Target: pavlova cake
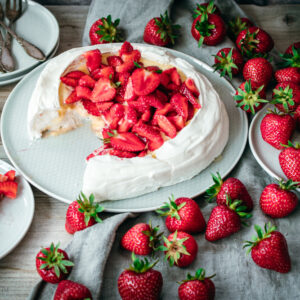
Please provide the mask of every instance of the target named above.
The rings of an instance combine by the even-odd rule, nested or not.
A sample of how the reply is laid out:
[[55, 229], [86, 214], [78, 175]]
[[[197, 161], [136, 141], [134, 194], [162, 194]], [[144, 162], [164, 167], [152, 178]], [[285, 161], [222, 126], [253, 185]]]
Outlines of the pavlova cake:
[[99, 148], [92, 153], [82, 153], [87, 162], [83, 180], [83, 192], [88, 195], [94, 193], [96, 201], [115, 200], [136, 196], [190, 179], [204, 169], [217, 157], [221, 154], [228, 140], [229, 130], [229, 121], [225, 106], [207, 78], [200, 74], [188, 63], [182, 59], [173, 57], [168, 51], [155, 47], [135, 45], [126, 42], [121, 46], [117, 44], [107, 44], [73, 49], [65, 52], [50, 61], [41, 73], [30, 101], [28, 112], [28, 132], [32, 139], [44, 138], [50, 135], [62, 134], [79, 126], [86, 120], [90, 120], [91, 128], [99, 139]]

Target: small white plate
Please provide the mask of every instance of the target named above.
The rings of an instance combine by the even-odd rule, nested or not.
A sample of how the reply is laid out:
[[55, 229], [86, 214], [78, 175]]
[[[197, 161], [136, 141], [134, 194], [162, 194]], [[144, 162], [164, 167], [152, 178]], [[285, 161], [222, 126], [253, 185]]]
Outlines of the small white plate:
[[[28, 73], [33, 70], [36, 66], [33, 66], [33, 67], [23, 72], [22, 72], [16, 76], [11, 78], [9, 78], [6, 80], [0, 81], [0, 86], [6, 86], [6, 85], [14, 83], [20, 80]], [[58, 42], [55, 48], [52, 53], [50, 53], [49, 57], [47, 59], [44, 63], [50, 59], [55, 55], [57, 51], [59, 46], [59, 42]], [[43, 62], [39, 63], [42, 64]]]
[[[15, 30], [17, 34], [41, 49], [47, 57], [52, 53], [59, 40], [59, 26], [56, 19], [50, 11], [43, 6], [30, 0], [29, 0], [27, 9], [26, 9], [21, 17], [15, 22]], [[41, 62], [29, 56], [14, 38], [12, 41], [12, 53], [16, 61], [16, 70], [6, 73], [0, 73], [0, 81], [4, 81], [16, 77], [20, 77], [21, 73], [28, 72], [36, 66], [41, 63]]]
[[[26, 75], [10, 94], [3, 109], [1, 121], [1, 131], [4, 148], [10, 160], [29, 182], [47, 194], [64, 202], [70, 203], [77, 197], [82, 187], [82, 179], [86, 164], [85, 157], [99, 146], [99, 141], [91, 130], [89, 123], [63, 135], [42, 139], [32, 142], [29, 138], [27, 130], [27, 117], [20, 118], [20, 115], [27, 115], [28, 104], [38, 78], [44, 66], [42, 65]], [[221, 77], [208, 65], [190, 56], [171, 49], [167, 51], [176, 57], [180, 57], [192, 64], [195, 68], [209, 79], [225, 104], [230, 120], [230, 131], [228, 143], [220, 157], [198, 175], [191, 179], [172, 186], [161, 188], [157, 191], [132, 198], [116, 201], [108, 201], [102, 204], [108, 212], [123, 212], [127, 211], [136, 212], [150, 211], [159, 207], [167, 200], [171, 193], [176, 197], [182, 196], [194, 197], [204, 192], [211, 184], [211, 173], [219, 171], [222, 176], [226, 176], [238, 162], [244, 150], [248, 135], [248, 123], [246, 113], [242, 110], [236, 107], [233, 97], [235, 90], [227, 80]]]
[[[287, 178], [283, 172], [280, 166], [278, 157], [281, 151], [273, 147], [263, 140], [260, 130], [260, 125], [263, 118], [268, 108], [274, 107], [270, 105], [266, 105], [263, 109], [256, 114], [251, 123], [249, 130], [249, 142], [251, 150], [255, 158], [261, 167], [272, 177], [278, 179], [276, 180], [282, 179], [286, 180]], [[300, 132], [296, 130], [292, 138], [292, 141], [296, 141], [300, 142]]]
[[[31, 224], [33, 218], [34, 212], [34, 197], [30, 186], [26, 180], [17, 172], [16, 174], [17, 178], [18, 186], [18, 191], [16, 199], [11, 199], [4, 197], [0, 202], [0, 259], [1, 259], [14, 249], [23, 238], [27, 232]], [[10, 170], [15, 169], [4, 161], [0, 160], [0, 173], [3, 174]]]

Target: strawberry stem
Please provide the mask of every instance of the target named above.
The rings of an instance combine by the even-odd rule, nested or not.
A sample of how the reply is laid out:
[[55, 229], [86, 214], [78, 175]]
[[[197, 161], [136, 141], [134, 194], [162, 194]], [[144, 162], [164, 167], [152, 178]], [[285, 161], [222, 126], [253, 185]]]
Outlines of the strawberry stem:
[[128, 270], [130, 270], [136, 273], [144, 273], [150, 269], [151, 269], [156, 265], [159, 260], [160, 259], [158, 259], [152, 263], [150, 263], [146, 257], [143, 261], [143, 259], [138, 259], [135, 255], [133, 251], [131, 256], [132, 260], [132, 265], [130, 265]]
[[175, 202], [175, 198], [173, 194], [169, 197], [169, 201], [170, 203], [165, 202], [163, 206], [160, 209], [156, 210], [156, 214], [157, 213], [161, 216], [170, 216], [175, 218], [180, 221], [179, 210], [182, 208], [186, 205], [186, 202], [184, 202], [177, 206], [177, 205]]

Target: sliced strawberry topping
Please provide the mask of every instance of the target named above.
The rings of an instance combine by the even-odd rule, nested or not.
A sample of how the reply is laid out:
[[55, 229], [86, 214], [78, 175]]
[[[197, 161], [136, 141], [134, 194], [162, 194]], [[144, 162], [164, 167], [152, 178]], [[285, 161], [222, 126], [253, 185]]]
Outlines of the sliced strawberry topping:
[[185, 83], [188, 89], [192, 92], [194, 96], [198, 98], [199, 96], [199, 92], [195, 84], [193, 79], [191, 78], [187, 78], [185, 81]]
[[144, 137], [152, 141], [158, 142], [162, 141], [163, 144], [163, 139], [158, 128], [149, 125], [143, 124], [137, 124], [133, 127], [132, 131], [138, 134], [139, 136]]
[[136, 97], [136, 93], [134, 92], [132, 78], [131, 76], [128, 80], [127, 84], [126, 85], [124, 97], [124, 100], [129, 101], [134, 100]]
[[144, 150], [140, 152], [137, 157], [143, 157], [147, 155], [147, 151], [145, 150]]
[[103, 113], [110, 109], [114, 103], [111, 101], [107, 102], [99, 102], [95, 103], [97, 108], [100, 113]]
[[117, 80], [121, 83], [121, 87], [122, 86], [126, 85], [129, 79], [130, 75], [130, 73], [129, 72], [125, 72], [123, 73], [117, 73]]
[[150, 151], [154, 151], [162, 146], [164, 142], [163, 138], [162, 138], [160, 139], [159, 139], [155, 141], [149, 141], [148, 144], [148, 148]]
[[150, 72], [144, 69], [140, 68], [138, 68], [133, 72], [131, 77], [132, 79], [133, 88], [135, 93], [140, 96], [143, 95], [147, 95], [151, 93], [157, 88], [160, 83], [160, 75], [154, 72]]
[[138, 101], [139, 101], [145, 104], [145, 105], [154, 107], [158, 109], [160, 109], [164, 108], [165, 103], [160, 100], [156, 95], [155, 93], [152, 94], [144, 96], [140, 96], [138, 99]]
[[141, 151], [145, 149], [145, 143], [134, 134], [135, 133], [129, 132], [125, 132], [123, 133], [118, 133], [109, 139], [108, 139], [113, 148], [119, 150], [133, 152]]
[[81, 86], [87, 87], [93, 89], [95, 85], [95, 81], [96, 82], [91, 76], [87, 75], [83, 75], [79, 80], [78, 84]]
[[195, 111], [195, 109], [193, 105], [189, 102], [188, 103], [188, 116], [187, 121], [191, 120], [193, 118]]
[[187, 120], [188, 116], [188, 101], [186, 97], [178, 93], [174, 95], [173, 95], [170, 101], [170, 102], [174, 108], [178, 115], [182, 116], [185, 119], [183, 120]]
[[173, 110], [173, 108], [172, 104], [168, 103], [166, 103], [162, 109], [158, 110], [156, 110], [155, 115], [165, 115]]
[[137, 101], [127, 101], [128, 105], [134, 108], [140, 113], [142, 114], [146, 112], [149, 107], [149, 105], [144, 103], [145, 102]]
[[77, 94], [75, 90], [71, 92], [69, 96], [65, 99], [65, 103], [68, 104], [74, 103], [79, 101], [82, 99], [78, 97], [77, 98]]
[[171, 138], [173, 138], [176, 136], [177, 132], [176, 128], [169, 120], [166, 116], [160, 115], [156, 115], [155, 118], [159, 127], [160, 127], [165, 134]]
[[0, 182], [0, 194], [3, 194], [9, 198], [14, 199], [16, 198], [18, 186], [18, 183], [17, 183], [13, 181], [7, 181], [5, 182]]
[[131, 53], [133, 51], [133, 47], [132, 46], [129, 42], [125, 41], [121, 47], [120, 52], [119, 50], [119, 55], [122, 56], [122, 54], [127, 53]]
[[161, 73], [162, 72], [160, 68], [157, 66], [149, 66], [145, 67], [145, 69], [151, 72], [157, 72], [157, 71]]
[[121, 58], [122, 57], [116, 56], [109, 56], [107, 59], [108, 65], [113, 67], [115, 68], [117, 66], [121, 65], [123, 62]]
[[96, 83], [94, 88], [91, 94], [91, 98], [90, 96], [91, 101], [96, 102], [110, 101], [111, 100], [116, 96], [116, 89], [113, 85], [111, 81], [107, 78], [103, 77], [101, 77]]
[[78, 79], [71, 78], [67, 77], [60, 77], [61, 82], [62, 82], [66, 85], [73, 87], [76, 87], [78, 84]]
[[170, 75], [171, 80], [175, 85], [180, 86], [181, 84], [181, 79], [179, 74], [176, 68], [175, 67], [173, 71]]
[[176, 116], [169, 116], [167, 117], [170, 122], [175, 126], [178, 131], [179, 131], [184, 128], [185, 124], [185, 121], [183, 117], [179, 115], [174, 115]]
[[104, 115], [105, 121], [110, 128], [111, 129], [117, 129], [118, 125], [118, 122], [123, 118], [124, 114], [124, 106], [118, 103], [117, 103], [113, 105], [110, 110], [104, 113]]
[[128, 53], [123, 53], [121, 56], [122, 60], [125, 62], [138, 62], [140, 60], [141, 56], [140, 52], [137, 50], [133, 50], [132, 52]]
[[104, 77], [113, 80], [114, 76], [114, 71], [113, 67], [109, 66], [104, 66], [104, 67], [96, 69], [91, 73], [91, 76], [96, 80], [101, 79], [99, 78]]
[[106, 149], [104, 144], [103, 146], [102, 144], [102, 146], [95, 150], [90, 154], [86, 157], [86, 159], [87, 161], [92, 158], [96, 156], [102, 155], [101, 154], [101, 152]]
[[161, 91], [157, 89], [155, 92], [156, 95], [158, 99], [162, 102], [166, 103], [168, 100], [168, 96], [164, 93]]
[[141, 119], [143, 122], [147, 122], [151, 119], [152, 115], [151, 109], [149, 108], [142, 114]]
[[160, 75], [160, 83], [163, 87], [168, 88], [168, 84], [169, 84], [171, 80], [169, 75], [163, 71]]
[[88, 113], [94, 116], [101, 116], [101, 113], [97, 107], [96, 103], [93, 102], [89, 100], [81, 100], [81, 102], [83, 105], [83, 106]]
[[182, 94], [188, 99], [195, 108], [200, 109], [201, 107], [201, 106], [196, 99], [192, 93], [187, 87], [185, 83], [183, 83], [180, 88], [179, 91]]
[[80, 79], [82, 76], [87, 75], [84, 72], [76, 70], [77, 71], [72, 71], [66, 74], [64, 77], [76, 79]]
[[131, 72], [134, 68], [135, 67], [133, 62], [131, 61], [127, 61], [129, 62], [124, 62], [122, 65], [118, 66], [115, 68], [116, 72], [120, 73]]
[[89, 88], [82, 86], [77, 86], [75, 89], [77, 98], [81, 99], [90, 100], [91, 98], [91, 90]]
[[100, 51], [101, 50], [96, 49], [95, 50], [91, 50], [84, 53], [83, 56], [85, 57], [86, 61], [86, 65], [89, 71], [91, 72], [94, 70], [99, 68], [101, 64], [102, 60], [102, 55]]
[[129, 106], [124, 106], [124, 116], [120, 122], [119, 121], [119, 126], [118, 131], [121, 132], [128, 132], [133, 126], [133, 125], [137, 123], [137, 118], [138, 118], [136, 110], [133, 107]]

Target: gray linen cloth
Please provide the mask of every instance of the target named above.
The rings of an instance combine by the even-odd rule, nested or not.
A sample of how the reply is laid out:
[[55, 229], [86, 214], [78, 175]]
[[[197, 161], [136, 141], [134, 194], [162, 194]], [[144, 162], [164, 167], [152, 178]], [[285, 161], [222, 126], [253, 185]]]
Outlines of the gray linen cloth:
[[[199, 248], [197, 259], [187, 268], [181, 269], [176, 267], [170, 268], [163, 258], [163, 253], [158, 254], [160, 260], [155, 268], [162, 272], [164, 283], [161, 299], [172, 299], [177, 298], [177, 282], [185, 278], [188, 272], [193, 273], [200, 267], [205, 268], [208, 275], [218, 274], [213, 280], [216, 287], [216, 299], [267, 300], [300, 299], [299, 277], [300, 263], [300, 242], [298, 231], [300, 224], [300, 209], [296, 210], [293, 214], [286, 218], [278, 220], [272, 220], [264, 215], [259, 208], [259, 199], [262, 189], [273, 181], [256, 162], [248, 145], [242, 158], [230, 175], [241, 179], [247, 187], [255, 203], [252, 220], [250, 220], [250, 227], [246, 227], [236, 234], [228, 238], [212, 243], [206, 241], [203, 233], [195, 235]], [[153, 225], [159, 225], [167, 237], [168, 233], [163, 220], [154, 213], [143, 213], [136, 219], [128, 219], [129, 214], [121, 214], [109, 217], [102, 223], [75, 234], [73, 240], [66, 249], [75, 265], [70, 275], [69, 279], [85, 284], [92, 292], [94, 299], [120, 299], [117, 287], [117, 279], [119, 275], [130, 263], [130, 253], [120, 248], [120, 240], [122, 236], [130, 227], [139, 222], [147, 222], [151, 219]], [[83, 38], [83, 45], [89, 45], [88, 31], [93, 22], [99, 18], [111, 14], [113, 19], [121, 18], [120, 27], [125, 29], [126, 40], [133, 42], [143, 42], [143, 31], [147, 20], [157, 16], [167, 10], [175, 23], [181, 25], [180, 37], [173, 48], [193, 56], [211, 65], [213, 64], [213, 54], [223, 47], [230, 47], [234, 44], [227, 38], [220, 44], [215, 47], [204, 46], [199, 48], [190, 33], [192, 19], [191, 15], [198, 1], [144, 0], [113, 0], [109, 1], [101, 0], [94, 0], [91, 4]], [[259, 268], [245, 252], [242, 248], [242, 242], [251, 238], [254, 232], [252, 224], [262, 225], [271, 220], [286, 237], [292, 261], [292, 271], [284, 275], [271, 271]], [[246, 16], [236, 3], [230, 0], [215, 1], [220, 8], [224, 18], [229, 19], [235, 16]], [[28, 299], [51, 299], [57, 286], [39, 282]], [[197, 197], [196, 200], [200, 206], [206, 221], [214, 204], [207, 204], [203, 197]], [[234, 79], [233, 84], [237, 87], [242, 80]]]

